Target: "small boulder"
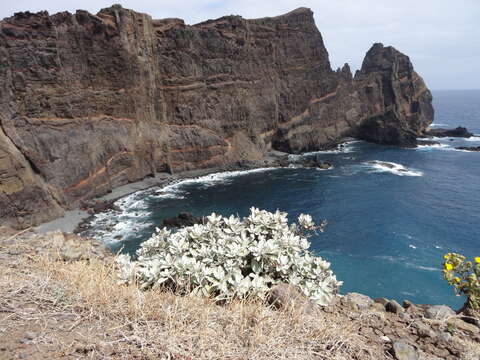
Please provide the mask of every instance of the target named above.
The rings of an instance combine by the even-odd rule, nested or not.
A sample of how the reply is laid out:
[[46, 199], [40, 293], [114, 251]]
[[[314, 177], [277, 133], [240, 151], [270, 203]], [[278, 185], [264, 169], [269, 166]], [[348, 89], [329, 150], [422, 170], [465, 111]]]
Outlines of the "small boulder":
[[391, 339], [387, 336], [380, 336], [380, 340], [385, 343], [390, 343], [391, 341]]
[[477, 325], [475, 326], [480, 327], [480, 323], [479, 319], [475, 318], [476, 317], [466, 316], [461, 316], [461, 319], [466, 322], [470, 324]]
[[375, 303], [379, 303], [385, 306], [389, 301], [388, 299], [381, 297], [379, 298], [375, 298], [374, 301]]
[[317, 306], [304, 296], [295, 286], [286, 283], [282, 283], [275, 286], [268, 292], [267, 297], [267, 302], [275, 308], [278, 309], [283, 309], [288, 308], [298, 310], [302, 312], [311, 313]]
[[398, 314], [399, 317], [403, 320], [409, 322], [412, 320], [412, 316], [408, 313], [403, 311], [400, 311]]
[[385, 306], [386, 311], [389, 312], [397, 314], [404, 312], [404, 308], [396, 301], [394, 300], [390, 300]]
[[325, 170], [329, 169], [333, 166], [332, 165], [331, 163], [327, 161], [323, 161], [318, 164], [318, 168]]
[[374, 303], [374, 301], [369, 297], [365, 295], [358, 293], [348, 293], [342, 298], [342, 302], [346, 305], [350, 307], [354, 310], [359, 310], [361, 311], [369, 309]]
[[444, 320], [452, 316], [455, 316], [455, 312], [449, 307], [445, 305], [434, 305], [436, 306], [431, 306], [426, 309], [425, 312], [425, 317], [429, 319], [438, 320]]
[[447, 320], [447, 324], [454, 327], [454, 328], [463, 332], [466, 332], [474, 335], [480, 333], [480, 328], [475, 325], [466, 322], [460, 318], [458, 318], [454, 317]]
[[28, 331], [24, 334], [25, 339], [32, 340], [36, 338], [36, 334], [32, 332]]
[[393, 343], [392, 353], [397, 360], [417, 360], [419, 359], [417, 351], [415, 348], [404, 341], [401, 340]]
[[447, 343], [451, 340], [453, 336], [448, 332], [443, 332], [439, 334], [438, 333], [437, 340], [441, 342]]
[[423, 338], [428, 337], [432, 338], [435, 337], [435, 333], [429, 326], [424, 323], [420, 321], [415, 321], [412, 325], [413, 328], [416, 329], [418, 336]]

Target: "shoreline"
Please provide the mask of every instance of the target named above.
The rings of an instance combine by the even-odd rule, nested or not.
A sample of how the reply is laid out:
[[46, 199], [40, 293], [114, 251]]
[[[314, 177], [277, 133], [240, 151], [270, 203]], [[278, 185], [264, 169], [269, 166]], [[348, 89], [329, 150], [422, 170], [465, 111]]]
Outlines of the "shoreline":
[[[248, 163], [244, 165], [234, 165], [204, 169], [192, 170], [183, 172], [176, 174], [162, 173], [158, 173], [153, 177], [147, 177], [138, 181], [122, 185], [113, 189], [110, 193], [91, 199], [93, 201], [112, 203], [131, 194], [156, 187], [160, 189], [177, 182], [184, 180], [197, 178], [211, 174], [232, 171], [244, 171], [262, 168], [272, 168], [277, 166], [280, 158], [290, 154], [277, 151], [269, 151], [264, 159]], [[90, 213], [86, 210], [77, 208], [65, 211], [64, 216], [38, 225], [31, 228], [36, 234], [43, 234], [58, 230], [68, 233], [77, 233], [80, 226], [85, 223], [88, 223], [94, 215], [106, 211], [106, 209]], [[336, 145], [332, 150], [341, 145], [349, 141], [347, 140]]]
[[[90, 201], [97, 201], [111, 204], [120, 199], [137, 192], [157, 187], [161, 189], [167, 186], [180, 181], [190, 179], [194, 179], [211, 174], [232, 171], [244, 171], [262, 168], [269, 168], [278, 167], [282, 158], [284, 159], [291, 155], [310, 155], [320, 152], [330, 152], [341, 151], [346, 144], [353, 142], [363, 141], [355, 138], [344, 138], [338, 142], [320, 150], [312, 151], [308, 151], [298, 154], [292, 154], [275, 150], [268, 151], [263, 159], [254, 161], [247, 161], [244, 163], [231, 164], [226, 166], [186, 171], [177, 174], [161, 173], [155, 174], [155, 177], [147, 177], [141, 180], [119, 186], [113, 189], [110, 193], [90, 199]], [[76, 209], [65, 210], [65, 215], [59, 218], [43, 223], [32, 228], [33, 231], [39, 234], [44, 234], [51, 231], [59, 230], [68, 233], [78, 233], [87, 229], [89, 227], [82, 228], [82, 224], [88, 224], [94, 215], [107, 211], [109, 209], [102, 209], [91, 213], [86, 210]]]
[[[346, 144], [356, 141], [362, 141], [354, 138], [347, 137], [320, 150], [312, 151], [308, 151], [298, 154], [292, 154], [275, 150], [271, 150], [266, 153], [263, 159], [241, 163], [231, 164], [226, 166], [186, 171], [177, 174], [161, 173], [155, 174], [155, 177], [147, 177], [141, 180], [125, 184], [115, 188], [111, 192], [101, 196], [90, 199], [92, 201], [97, 201], [111, 204], [122, 198], [137, 192], [157, 187], [162, 188], [177, 182], [188, 179], [194, 179], [211, 174], [232, 171], [244, 171], [262, 168], [269, 168], [278, 167], [282, 158], [284, 159], [291, 155], [301, 155], [310, 154], [318, 152], [339, 151]], [[92, 217], [96, 214], [104, 212], [108, 209], [104, 209], [90, 214], [87, 210], [76, 209], [66, 210], [64, 216], [41, 224], [31, 228], [35, 233], [44, 234], [53, 231], [59, 230], [66, 233], [79, 233], [80, 227], [84, 224], [89, 223]]]
[[[343, 146], [351, 142], [363, 141], [355, 138], [344, 138], [336, 143], [328, 145], [324, 149], [313, 151], [308, 151], [298, 154], [292, 154], [275, 150], [269, 150], [261, 160], [247, 161], [212, 168], [191, 170], [175, 174], [165, 173], [156, 173], [154, 177], [147, 177], [141, 180], [119, 186], [113, 189], [110, 193], [90, 199], [90, 201], [108, 204], [112, 204], [116, 201], [131, 194], [156, 187], [160, 189], [177, 182], [188, 179], [194, 179], [211, 174], [232, 171], [244, 171], [262, 168], [280, 167], [282, 159], [286, 159], [290, 155], [307, 155], [319, 152], [329, 152], [342, 151]], [[85, 230], [81, 228], [83, 224], [88, 224], [94, 215], [108, 210], [107, 208], [90, 211], [84, 210], [77, 208], [65, 211], [64, 216], [32, 227], [31, 229], [38, 234], [44, 234], [51, 231], [59, 230], [68, 233], [78, 233]], [[429, 146], [433, 146], [438, 142], [429, 140], [429, 137], [417, 139], [418, 145]]]

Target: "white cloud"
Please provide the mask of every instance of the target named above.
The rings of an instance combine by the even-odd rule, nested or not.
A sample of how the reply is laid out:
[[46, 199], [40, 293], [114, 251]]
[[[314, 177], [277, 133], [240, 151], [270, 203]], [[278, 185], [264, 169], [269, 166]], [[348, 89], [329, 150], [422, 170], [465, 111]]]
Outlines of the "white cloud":
[[[314, 11], [316, 23], [322, 34], [331, 59], [332, 66], [337, 67], [348, 61], [354, 69], [360, 67], [364, 54], [374, 42], [382, 42], [386, 45], [391, 45], [410, 56], [416, 69], [424, 78], [430, 88], [480, 88], [480, 73], [478, 69], [480, 62], [480, 28], [477, 23], [480, 18], [480, 0], [405, 0], [398, 2], [378, 0], [212, 0], [118, 0], [116, 1], [125, 7], [150, 14], [155, 18], [178, 17], [191, 24], [225, 15], [236, 14], [249, 18], [279, 15], [301, 6], [309, 7]], [[15, 12], [24, 10], [37, 11], [45, 9], [52, 13], [65, 10], [74, 11], [79, 8], [95, 13], [101, 8], [109, 6], [116, 0], [80, 0], [68, 3], [58, 0], [15, 0], [0, 3], [0, 17], [10, 16]]]

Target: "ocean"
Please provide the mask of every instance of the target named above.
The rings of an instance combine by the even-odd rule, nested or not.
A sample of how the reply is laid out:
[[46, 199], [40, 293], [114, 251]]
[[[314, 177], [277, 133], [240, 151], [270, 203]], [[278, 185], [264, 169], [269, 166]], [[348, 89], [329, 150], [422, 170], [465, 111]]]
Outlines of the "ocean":
[[480, 90], [463, 91], [434, 91], [435, 120], [433, 127], [449, 127], [464, 126], [477, 135], [469, 139], [436, 139], [441, 145], [421, 146], [415, 149], [403, 149], [354, 141], [347, 144], [342, 151], [326, 151], [316, 153], [333, 164], [333, 168], [328, 170], [294, 168], [266, 169], [214, 174], [199, 178], [186, 180], [162, 189], [149, 189], [131, 195], [116, 201], [122, 212], [97, 214], [92, 223], [94, 236], [103, 240], [115, 251], [134, 252], [142, 241], [147, 239], [164, 218], [176, 216], [180, 211], [187, 211], [199, 216], [212, 213], [247, 215], [251, 206], [273, 211], [277, 209], [287, 212], [292, 221], [301, 213], [311, 214], [318, 223], [325, 218], [328, 222], [325, 232], [311, 238], [311, 248], [315, 253], [331, 262], [331, 266], [338, 278], [344, 282], [341, 293], [358, 292], [374, 297], [384, 297], [401, 301], [407, 299], [415, 303], [445, 304], [458, 309], [465, 299], [454, 295], [452, 288], [442, 279], [441, 266], [445, 252], [458, 252], [472, 258], [480, 255], [480, 153], [455, 150], [456, 146], [480, 146]]

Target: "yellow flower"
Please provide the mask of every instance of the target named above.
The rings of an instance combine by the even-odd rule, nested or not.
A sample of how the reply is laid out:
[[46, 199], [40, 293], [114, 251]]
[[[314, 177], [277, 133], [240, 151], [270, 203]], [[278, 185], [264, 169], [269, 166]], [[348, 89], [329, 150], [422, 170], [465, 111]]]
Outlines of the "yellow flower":
[[449, 263], [445, 263], [445, 268], [448, 272], [449, 271], [453, 270], [453, 265]]
[[475, 257], [474, 259], [476, 263], [480, 263], [480, 257]]
[[459, 283], [460, 282], [460, 278], [458, 277], [456, 277], [452, 280], [456, 283]]
[[449, 254], [445, 254], [444, 257], [445, 261], [446, 260], [449, 258]]

